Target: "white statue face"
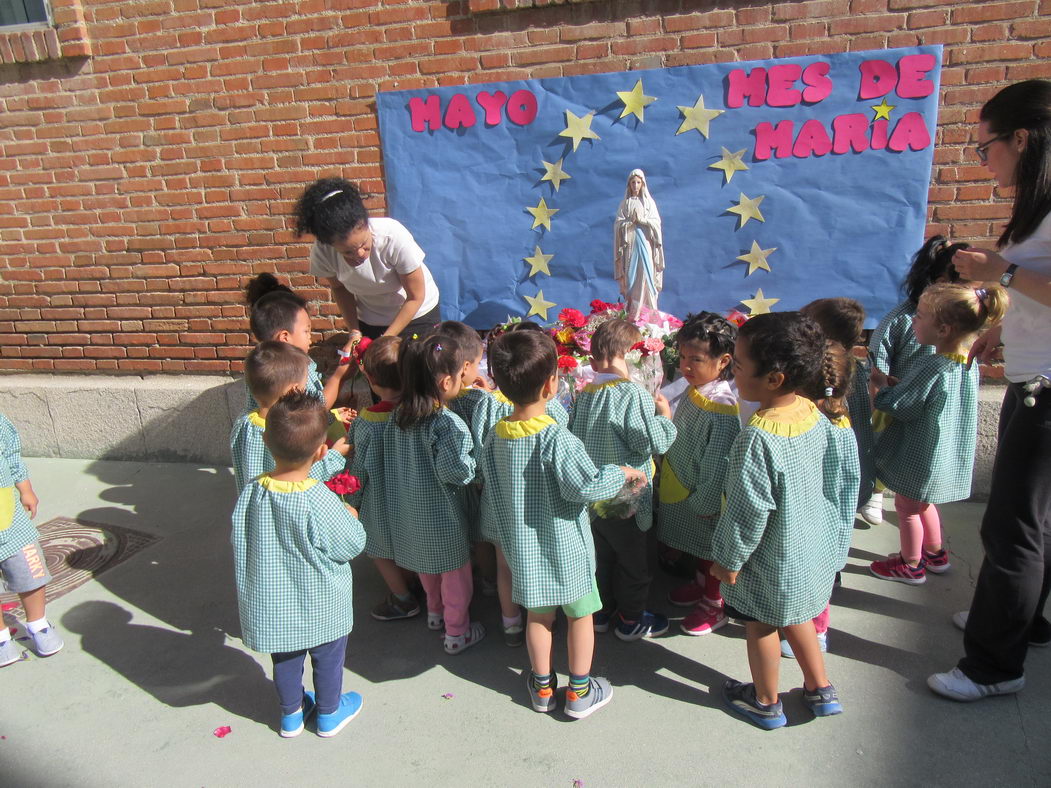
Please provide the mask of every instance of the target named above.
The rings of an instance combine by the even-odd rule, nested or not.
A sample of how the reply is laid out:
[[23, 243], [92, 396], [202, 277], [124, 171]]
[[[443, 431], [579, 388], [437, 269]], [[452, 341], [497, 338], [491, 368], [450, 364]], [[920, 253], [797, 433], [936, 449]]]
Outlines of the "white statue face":
[[630, 195], [637, 198], [640, 195], [643, 184], [643, 179], [639, 176], [635, 175], [630, 178], [628, 184]]

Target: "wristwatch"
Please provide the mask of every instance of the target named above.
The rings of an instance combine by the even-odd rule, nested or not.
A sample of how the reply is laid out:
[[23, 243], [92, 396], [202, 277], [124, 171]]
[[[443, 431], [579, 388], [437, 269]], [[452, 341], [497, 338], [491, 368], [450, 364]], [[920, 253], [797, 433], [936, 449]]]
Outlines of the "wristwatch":
[[1002, 275], [999, 280], [1000, 285], [1005, 288], [1009, 287], [1013, 279], [1015, 272], [1019, 265], [1013, 263], [1008, 265], [1005, 271]]

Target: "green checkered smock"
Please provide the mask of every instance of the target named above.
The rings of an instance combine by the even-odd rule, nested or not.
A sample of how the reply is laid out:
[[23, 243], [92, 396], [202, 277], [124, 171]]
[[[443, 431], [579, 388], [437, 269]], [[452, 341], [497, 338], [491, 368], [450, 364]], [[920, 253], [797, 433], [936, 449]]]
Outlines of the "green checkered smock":
[[835, 572], [841, 568], [845, 541], [842, 502], [854, 499], [858, 475], [843, 474], [843, 459], [831, 424], [809, 400], [798, 397], [793, 405], [757, 412], [735, 441], [731, 451], [726, 487], [727, 506], [718, 521], [712, 543], [712, 560], [732, 571], [739, 571], [735, 585], [721, 584], [725, 602], [742, 613], [771, 626], [786, 626], [812, 619], [823, 611], [831, 595]]
[[890, 423], [876, 436], [875, 465], [878, 479], [891, 490], [918, 501], [936, 504], [966, 499], [970, 495], [977, 431], [977, 393], [979, 381], [978, 364], [968, 369], [964, 356], [938, 354], [921, 359], [900, 383], [877, 392], [874, 403], [876, 408], [890, 416]]
[[841, 558], [838, 569], [845, 565], [852, 536], [858, 497], [855, 493], [861, 482], [861, 471], [857, 444], [850, 417], [843, 417], [831, 422], [833, 427], [830, 452], [834, 452], [837, 459], [827, 458], [826, 496], [837, 504], [839, 510], [841, 527], [838, 531], [841, 540], [839, 545]]
[[882, 319], [870, 337], [869, 349], [877, 368], [887, 374], [900, 380], [904, 378], [918, 361], [935, 353], [934, 346], [918, 344], [912, 326], [912, 320], [917, 306], [906, 300], [895, 307]]
[[21, 442], [16, 428], [4, 415], [0, 414], [0, 495], [10, 496], [11, 515], [8, 522], [0, 522], [0, 561], [5, 560], [39, 539], [39, 533], [21, 504], [18, 490], [13, 486], [28, 479], [28, 471], [21, 456]]
[[408, 430], [402, 430], [396, 425], [397, 409], [392, 413], [389, 425], [383, 432], [383, 477], [386, 481], [385, 498], [395, 563], [404, 568], [421, 573], [438, 574], [459, 569], [468, 562], [470, 542], [465, 510], [464, 487], [474, 479], [476, 470], [471, 433], [462, 420], [444, 406]]
[[242, 638], [247, 647], [263, 653], [281, 653], [312, 648], [345, 636], [353, 629], [352, 576], [350, 561], [361, 552], [366, 538], [360, 522], [352, 516], [337, 495], [313, 478], [298, 482], [276, 481], [266, 474], [250, 483], [242, 492], [232, 515], [232, 541]]
[[371, 557], [394, 560], [394, 553], [391, 538], [390, 524], [387, 517], [386, 490], [383, 461], [383, 434], [388, 427], [393, 404], [388, 402], [381, 402], [360, 412], [352, 425], [353, 457], [347, 470], [358, 479], [361, 487], [349, 500], [357, 509], [366, 534], [365, 552]]
[[[308, 373], [306, 393], [310, 394], [323, 402], [325, 401], [324, 388], [322, 379], [315, 361], [311, 359], [308, 366]], [[246, 401], [245, 412], [253, 411], [258, 409], [259, 405], [249, 389], [245, 380]]]
[[850, 392], [847, 398], [847, 404], [850, 420], [858, 450], [860, 473], [860, 481], [857, 508], [863, 505], [872, 495], [875, 481], [875, 470], [873, 454], [875, 440], [872, 425], [872, 404], [868, 389], [869, 365], [867, 361], [857, 360]]
[[[473, 388], [464, 388], [459, 395], [447, 404], [448, 408], [463, 420], [469, 429], [474, 422], [474, 416], [477, 406], [485, 400], [492, 399], [492, 395], [483, 389]], [[484, 541], [481, 532], [480, 496], [481, 488], [481, 478], [476, 475], [476, 480], [464, 488], [465, 515], [468, 523], [471, 542]], [[476, 459], [482, 444], [475, 442], [474, 447], [474, 454]], [[472, 431], [473, 441], [475, 437]]]
[[640, 501], [635, 520], [641, 531], [648, 531], [652, 524], [652, 483], [654, 471], [653, 455], [666, 452], [676, 437], [676, 427], [670, 420], [656, 414], [653, 398], [641, 386], [626, 379], [618, 378], [587, 385], [576, 399], [570, 421], [569, 430], [582, 441], [590, 457], [597, 466], [609, 464], [627, 465], [644, 472], [650, 481]]
[[587, 504], [611, 498], [625, 485], [624, 473], [613, 464], [597, 468], [579, 439], [547, 415], [523, 421], [501, 420], [487, 438], [479, 458], [485, 483], [482, 494], [482, 511], [492, 513], [491, 523], [511, 569], [513, 581], [512, 601], [529, 609], [570, 604], [592, 592], [595, 580], [595, 553]]
[[[678, 432], [674, 441], [663, 460], [659, 485], [658, 536], [668, 546], [711, 561], [711, 539], [721, 507], [730, 449], [741, 428], [738, 405], [711, 399], [692, 386], [677, 408], [674, 419]], [[731, 387], [722, 380], [701, 387], [714, 397], [717, 390], [723, 399], [736, 398]]]
[[[255, 410], [242, 415], [233, 425], [230, 436], [231, 456], [236, 485], [239, 493], [255, 478], [274, 469], [275, 463], [263, 440], [265, 421]], [[322, 459], [313, 465], [310, 471], [310, 477], [325, 481], [344, 471], [346, 467], [346, 458], [334, 450], [329, 450]]]
[[[479, 399], [475, 406], [470, 426], [476, 447], [482, 447], [490, 431], [496, 423], [512, 414], [514, 406], [499, 390], [491, 393], [485, 392], [487, 396]], [[569, 416], [565, 408], [555, 399], [550, 399], [547, 404], [545, 410], [546, 415], [552, 417], [560, 426], [569, 427]]]

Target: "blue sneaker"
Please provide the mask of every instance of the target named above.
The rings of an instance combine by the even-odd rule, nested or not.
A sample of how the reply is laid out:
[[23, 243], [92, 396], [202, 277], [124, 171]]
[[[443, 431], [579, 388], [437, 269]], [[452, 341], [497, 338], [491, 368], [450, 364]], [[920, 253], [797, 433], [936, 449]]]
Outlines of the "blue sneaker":
[[607, 613], [599, 611], [593, 614], [593, 628], [595, 633], [603, 634], [609, 631], [611, 616]]
[[733, 711], [751, 722], [761, 729], [770, 730], [785, 726], [788, 720], [783, 712], [781, 700], [769, 705], [760, 703], [756, 697], [754, 684], [750, 683], [745, 684], [728, 678], [723, 687], [723, 695], [726, 705]]
[[623, 641], [629, 642], [644, 638], [653, 638], [665, 634], [669, 627], [668, 618], [662, 615], [644, 611], [637, 621], [626, 621], [620, 613], [617, 614], [614, 632], [617, 637]]
[[23, 656], [12, 638], [0, 644], [0, 667], [9, 665], [21, 660]]
[[317, 714], [317, 734], [322, 737], [332, 737], [339, 733], [351, 720], [359, 714], [363, 704], [362, 696], [356, 692], [348, 692], [341, 695], [339, 705], [335, 711], [329, 714]]
[[294, 713], [283, 715], [281, 721], [280, 735], [285, 738], [297, 737], [304, 729], [305, 722], [312, 716], [316, 708], [314, 693], [305, 691], [300, 709]]
[[49, 622], [49, 626], [35, 633], [29, 632], [32, 640], [34, 650], [39, 657], [47, 657], [56, 653], [62, 649], [64, 645], [64, 641], [55, 628]]
[[816, 717], [830, 716], [842, 713], [843, 709], [834, 686], [830, 685], [811, 691], [804, 689], [803, 698], [804, 703]]

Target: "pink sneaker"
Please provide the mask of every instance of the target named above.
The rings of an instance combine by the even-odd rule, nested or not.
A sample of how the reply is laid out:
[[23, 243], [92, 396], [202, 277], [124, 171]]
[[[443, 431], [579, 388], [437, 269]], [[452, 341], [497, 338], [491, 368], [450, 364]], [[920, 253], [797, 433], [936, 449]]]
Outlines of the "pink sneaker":
[[920, 565], [914, 568], [908, 565], [899, 554], [893, 554], [884, 560], [873, 562], [869, 567], [871, 574], [881, 579], [913, 585], [925, 584], [925, 562], [921, 559]]
[[936, 574], [940, 574], [948, 571], [951, 567], [947, 550], [943, 548], [935, 553], [931, 553], [924, 550], [923, 555], [925, 570]]
[[692, 636], [703, 636], [713, 632], [726, 624], [728, 620], [726, 615], [722, 608], [710, 607], [704, 604], [698, 604], [693, 612], [684, 617], [680, 629], [686, 634]]
[[672, 590], [668, 595], [669, 601], [674, 605], [682, 607], [693, 607], [702, 602], [705, 597], [705, 586], [695, 581], [691, 581]]

